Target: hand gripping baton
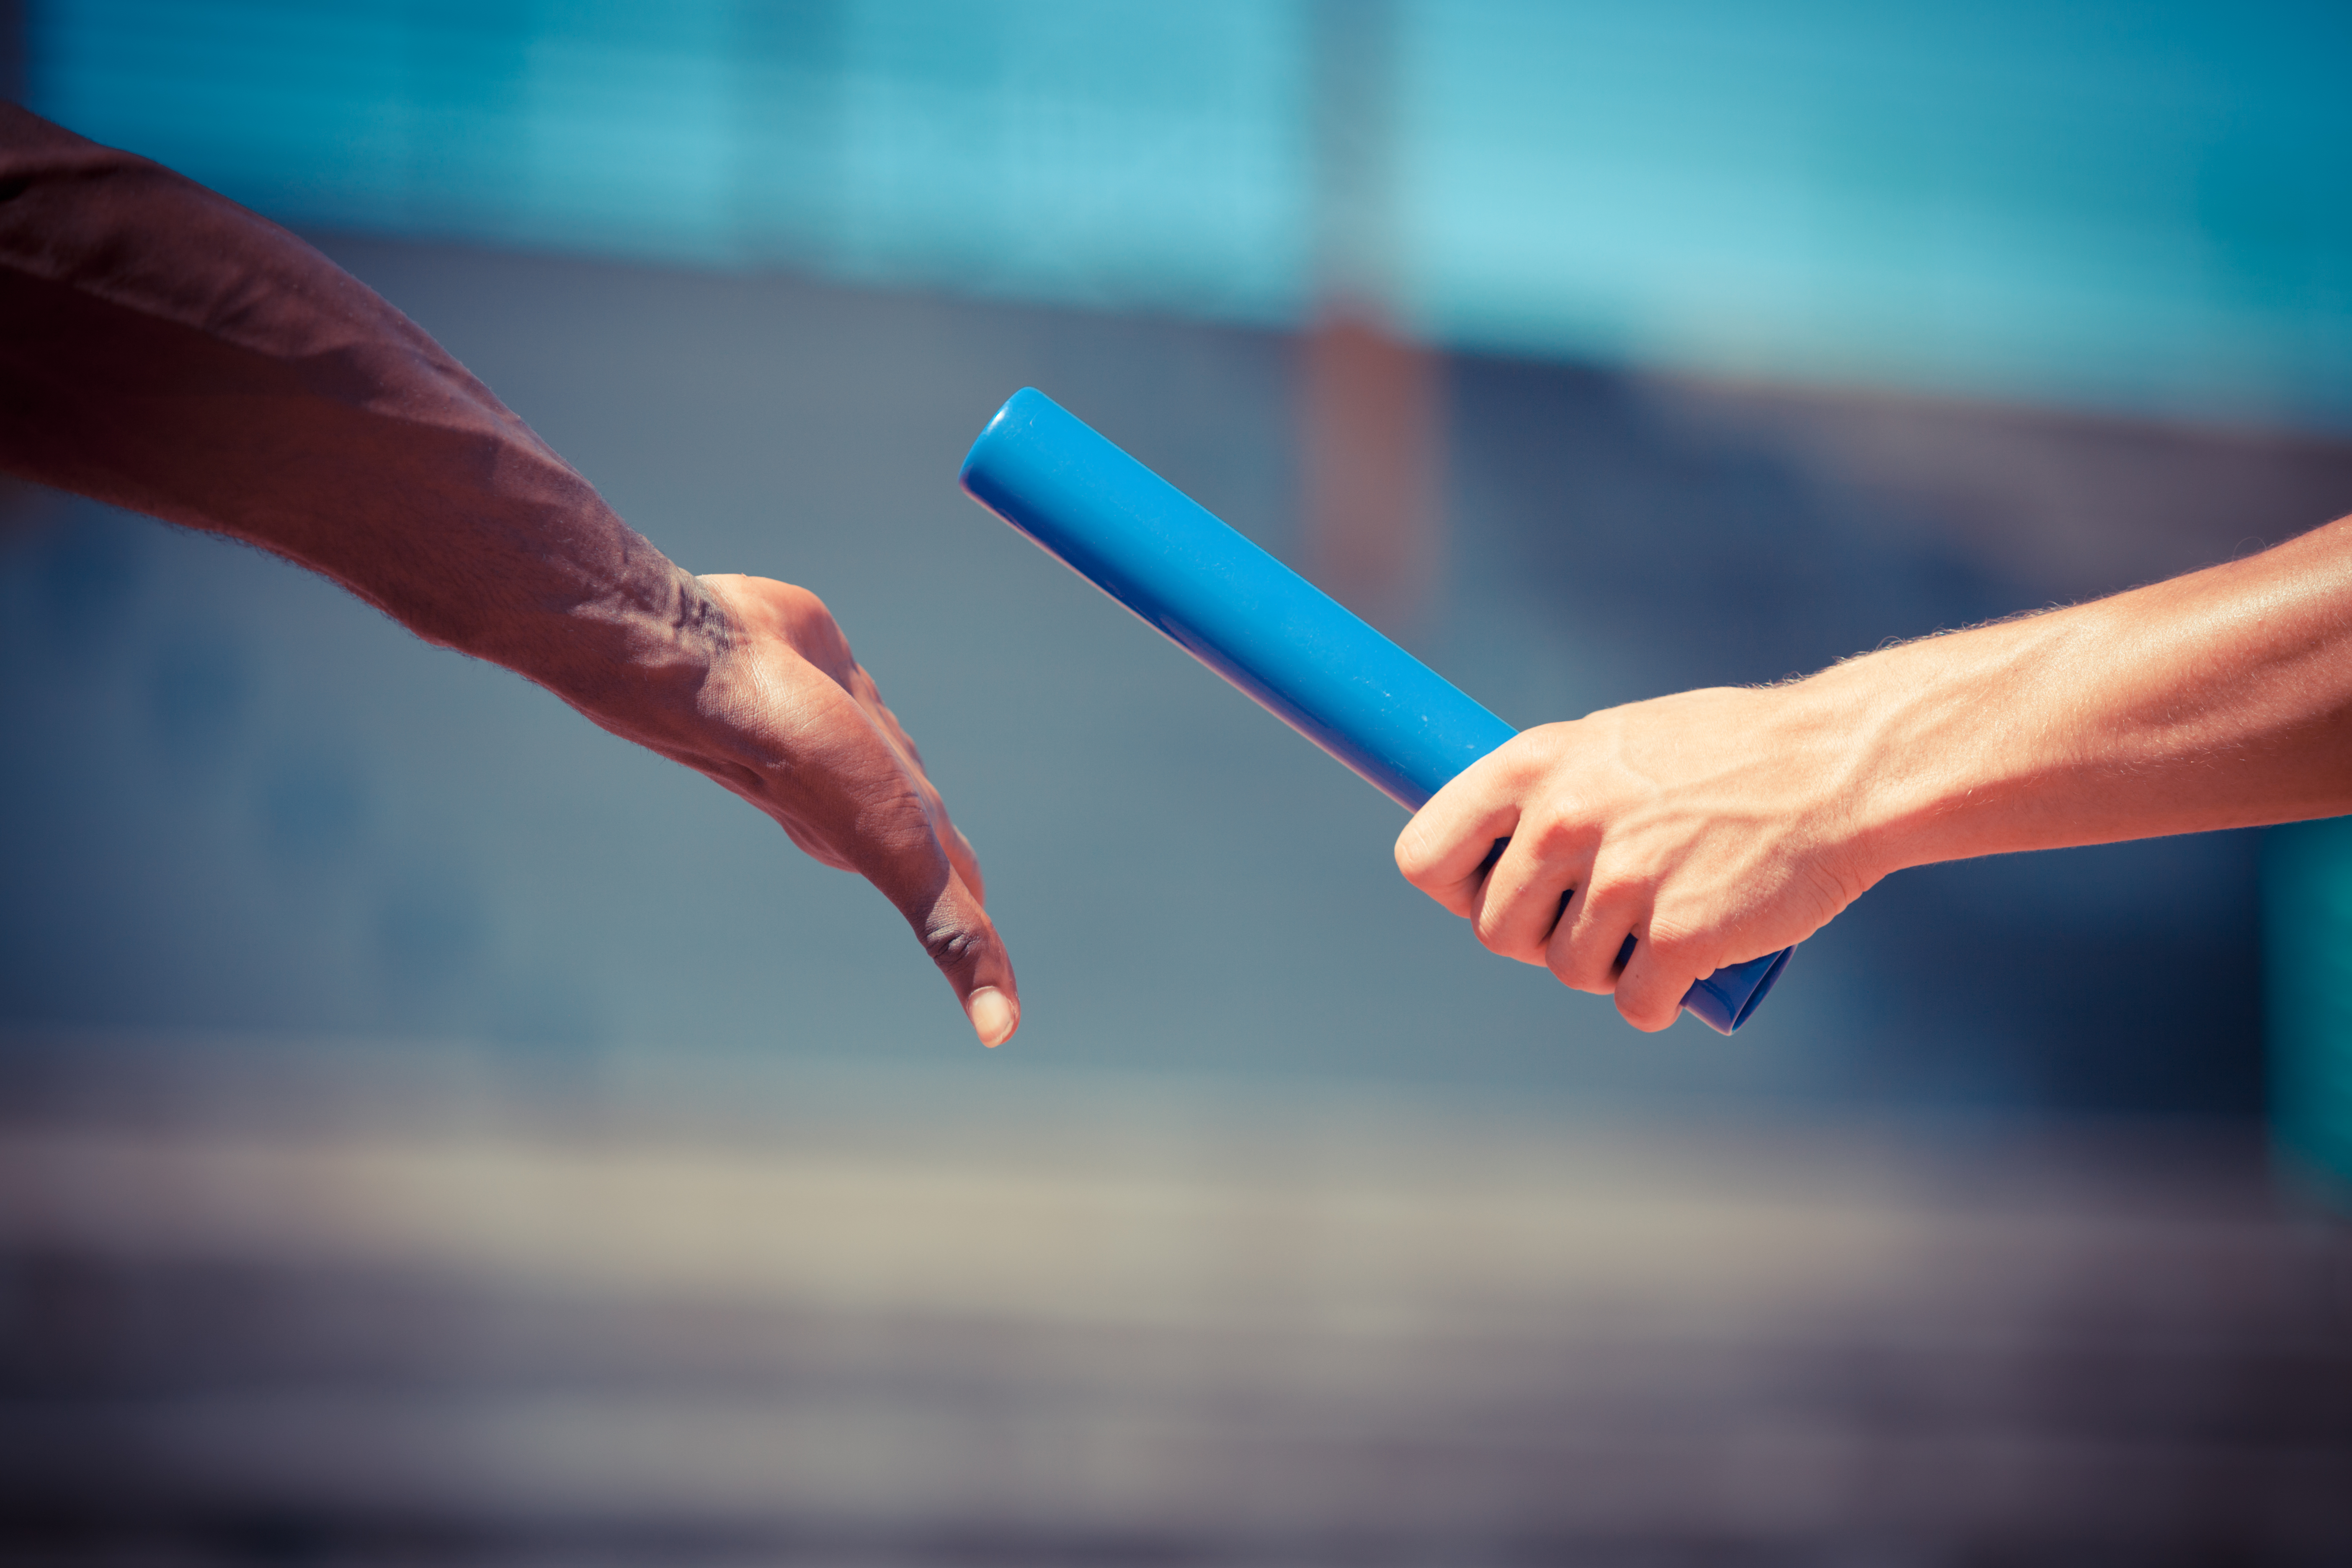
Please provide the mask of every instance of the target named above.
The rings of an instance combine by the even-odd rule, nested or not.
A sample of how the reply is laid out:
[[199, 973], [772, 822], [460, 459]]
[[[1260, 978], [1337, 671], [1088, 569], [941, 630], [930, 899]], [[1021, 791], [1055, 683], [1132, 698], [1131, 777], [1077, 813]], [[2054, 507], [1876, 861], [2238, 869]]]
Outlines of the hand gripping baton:
[[[1002, 407], [979, 437], [962, 466], [960, 481], [970, 495], [1409, 811], [1416, 811], [1456, 773], [1513, 737], [1516, 731], [1376, 630], [1226, 525], [1042, 393], [1024, 388]], [[1694, 984], [1682, 1006], [1717, 1031], [1729, 1034], [1744, 1022], [1771, 987], [1792, 949], [1717, 971]]]

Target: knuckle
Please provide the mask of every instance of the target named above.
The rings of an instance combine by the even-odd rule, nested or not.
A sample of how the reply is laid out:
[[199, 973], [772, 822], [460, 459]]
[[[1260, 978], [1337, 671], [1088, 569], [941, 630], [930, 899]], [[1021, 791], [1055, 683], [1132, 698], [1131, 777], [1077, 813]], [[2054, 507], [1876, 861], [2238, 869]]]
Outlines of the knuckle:
[[768, 590], [775, 603], [790, 616], [831, 618], [829, 608], [816, 593], [800, 584], [775, 581]]
[[1640, 889], [1637, 886], [1612, 874], [1604, 868], [1597, 868], [1587, 876], [1579, 910], [1580, 924], [1616, 919], [1638, 902]]
[[1499, 909], [1492, 901], [1475, 911], [1472, 919], [1473, 928], [1478, 941], [1492, 952], [1507, 956], [1504, 924]]
[[1654, 959], [1668, 967], [1677, 966], [1692, 959], [1699, 950], [1701, 942], [1698, 931], [1690, 925], [1668, 919], [1654, 916], [1645, 935]]
[[1554, 976], [1570, 988], [1595, 994], [1613, 991], [1615, 980], [1613, 962], [1618, 941], [1591, 935], [1588, 930], [1554, 942], [1547, 952]]
[[1587, 956], [1571, 952], [1556, 955], [1549, 966], [1557, 980], [1568, 988], [1593, 994], [1604, 994], [1612, 989], [1603, 973], [1596, 973], [1596, 967]]
[[1504, 754], [1514, 766], [1527, 773], [1538, 774], [1549, 771], [1570, 753], [1570, 738], [1564, 722], [1538, 726], [1522, 732], [1504, 749]]
[[1564, 810], [1555, 806], [1546, 808], [1533, 830], [1531, 847], [1539, 858], [1549, 862], [1572, 857], [1585, 847], [1586, 834], [1580, 825]]
[[1415, 816], [1401, 832], [1394, 845], [1394, 859], [1401, 875], [1410, 883], [1417, 887], [1422, 886], [1436, 858], [1419, 818]]
[[928, 926], [920, 933], [925, 950], [935, 964], [943, 969], [959, 968], [976, 958], [984, 946], [984, 935], [978, 928], [960, 922]]
[[1536, 963], [1543, 963], [1540, 935], [1532, 944], [1527, 939], [1525, 933], [1516, 929], [1510, 919], [1511, 910], [1496, 900], [1490, 901], [1474, 916], [1474, 927], [1483, 946], [1498, 956]]
[[1612, 966], [1617, 953], [1627, 934], [1640, 931], [1642, 904], [1639, 889], [1594, 878], [1570, 912], [1572, 942], [1597, 965]]
[[1678, 998], [1663, 998], [1656, 994], [1657, 986], [1643, 982], [1618, 986], [1615, 996], [1616, 1005], [1621, 1015], [1629, 1025], [1646, 1033], [1655, 1033], [1670, 1026], [1679, 1015]]

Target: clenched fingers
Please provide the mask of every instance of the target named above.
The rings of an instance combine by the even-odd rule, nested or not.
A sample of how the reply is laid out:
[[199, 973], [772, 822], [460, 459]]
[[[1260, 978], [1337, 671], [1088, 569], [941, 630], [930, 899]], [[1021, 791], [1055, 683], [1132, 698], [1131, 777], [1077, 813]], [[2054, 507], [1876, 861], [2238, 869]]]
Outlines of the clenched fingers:
[[1629, 943], [1637, 944], [1648, 916], [1647, 898], [1641, 889], [1612, 881], [1596, 868], [1588, 868], [1586, 878], [1549, 937], [1543, 960], [1563, 984], [1583, 992], [1604, 994], [1618, 989]]
[[1699, 974], [1684, 956], [1685, 944], [1669, 937], [1640, 941], [1613, 986], [1617, 1009], [1629, 1024], [1646, 1032], [1658, 1032], [1673, 1025], [1680, 1015], [1682, 1001]]
[[1588, 879], [1593, 851], [1587, 836], [1523, 816], [1515, 833], [1475, 891], [1471, 917], [1479, 941], [1496, 954], [1538, 966], [1547, 963], [1547, 946], [1577, 889]]
[[1496, 853], [1517, 828], [1521, 807], [1499, 763], [1501, 751], [1474, 764], [1444, 786], [1408, 823], [1395, 844], [1395, 859], [1403, 879], [1459, 917], [1474, 918], [1487, 874], [1498, 865]]

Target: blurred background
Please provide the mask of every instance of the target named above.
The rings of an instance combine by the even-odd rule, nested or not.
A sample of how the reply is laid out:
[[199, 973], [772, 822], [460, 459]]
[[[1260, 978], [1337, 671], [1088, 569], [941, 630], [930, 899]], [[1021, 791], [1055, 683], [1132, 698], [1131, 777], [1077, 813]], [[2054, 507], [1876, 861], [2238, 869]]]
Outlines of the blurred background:
[[893, 911], [717, 790], [261, 553], [22, 486], [0, 508], [0, 1552], [26, 1561], [2336, 1563], [2352, 1538], [2352, 831], [2344, 821], [1925, 868], [1895, 876], [1808, 944], [1741, 1034], [1630, 1032], [1606, 1004], [1495, 959], [1393, 874], [1397, 811], [962, 498], [956, 464], [1004, 396], [1037, 384], [1522, 726], [1694, 685], [1769, 681], [1888, 641], [2108, 592], [2254, 551], [2352, 510], [2352, 12], [2325, 5], [1543, 5], [1500, 0], [10, 0], [0, 19], [8, 93], [82, 135], [150, 155], [297, 229], [432, 331], [683, 565], [799, 581], [833, 605], [976, 844], [1024, 984], [1023, 1035], [984, 1054]]

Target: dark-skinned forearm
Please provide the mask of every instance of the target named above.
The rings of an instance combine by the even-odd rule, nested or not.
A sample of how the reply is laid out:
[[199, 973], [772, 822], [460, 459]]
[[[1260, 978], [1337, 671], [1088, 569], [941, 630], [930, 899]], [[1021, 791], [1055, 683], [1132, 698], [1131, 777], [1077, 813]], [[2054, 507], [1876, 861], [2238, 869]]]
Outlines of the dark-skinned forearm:
[[957, 994], [983, 1044], [1009, 1038], [1020, 1018], [1013, 969], [983, 906], [980, 868], [907, 738], [820, 601], [803, 588], [754, 577], [693, 579], [626, 526], [580, 476], [417, 327], [296, 237], [150, 162], [91, 144], [14, 107], [0, 104], [0, 470], [256, 543], [336, 580], [428, 639], [511, 668], [561, 695], [600, 724], [700, 772], [762, 810], [813, 856], [864, 876], [898, 907]]
[[299, 238], [158, 165], [76, 138], [9, 107], [0, 123], [0, 466], [23, 477], [259, 545], [334, 579], [428, 639], [513, 668], [590, 710], [640, 695], [647, 678], [688, 680], [727, 634], [713, 599], [606, 507], [591, 487], [422, 331]]

